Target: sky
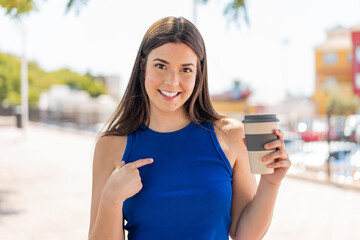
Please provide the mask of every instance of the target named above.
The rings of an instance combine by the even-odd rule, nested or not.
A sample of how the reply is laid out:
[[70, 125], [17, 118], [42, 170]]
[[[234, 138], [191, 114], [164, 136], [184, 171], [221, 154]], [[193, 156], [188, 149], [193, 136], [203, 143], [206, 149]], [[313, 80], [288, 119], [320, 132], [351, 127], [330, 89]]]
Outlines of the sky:
[[[90, 0], [88, 4], [80, 9], [78, 15], [74, 10], [65, 15], [65, 6], [68, 0], [37, 0], [38, 11], [30, 13], [19, 22], [5, 15], [5, 11], [0, 8], [0, 51], [22, 56], [24, 49], [24, 41], [26, 57], [31, 61], [35, 61], [45, 70], [50, 71], [67, 68], [83, 74], [89, 71], [95, 75], [115, 75], [120, 77], [122, 93], [128, 82], [137, 51], [143, 36], [147, 29], [158, 19], [169, 16], [184, 17], [196, 23], [204, 39], [208, 57], [209, 87], [211, 94], [217, 94], [232, 88], [234, 80], [239, 80], [253, 92], [250, 100], [255, 103], [265, 104], [275, 103], [285, 99], [289, 95], [296, 97], [311, 97], [314, 91], [315, 79], [315, 55], [314, 48], [326, 40], [326, 31], [337, 26], [350, 27], [360, 24], [360, 0], [308, 0], [300, 1], [278, 0], [247, 0], [247, 6], [250, 23], [248, 26], [241, 18], [239, 27], [233, 23], [229, 23], [223, 13], [225, 7], [229, 0], [208, 0], [208, 4], [198, 4], [195, 20], [193, 0], [176, 1], [172, 0], [143, 0], [131, 1], [109, 0]], [[26, 34], [25, 42], [23, 36], [24, 30]]]

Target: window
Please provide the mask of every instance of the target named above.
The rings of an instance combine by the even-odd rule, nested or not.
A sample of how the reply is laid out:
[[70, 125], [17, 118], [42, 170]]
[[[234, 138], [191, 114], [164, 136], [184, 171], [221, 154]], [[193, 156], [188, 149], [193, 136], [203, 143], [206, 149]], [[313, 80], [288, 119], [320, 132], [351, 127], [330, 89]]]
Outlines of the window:
[[338, 79], [336, 77], [332, 76], [328, 76], [324, 78], [324, 80], [323, 85], [325, 90], [333, 90], [337, 88], [338, 83]]
[[358, 91], [360, 90], [360, 73], [357, 73], [355, 76], [355, 86]]
[[360, 64], [360, 46], [356, 46], [355, 52], [355, 56], [358, 64], [359, 62]]
[[335, 52], [326, 52], [328, 53], [323, 53], [323, 60], [324, 64], [329, 65], [336, 65], [338, 62], [338, 54]]
[[352, 52], [348, 52], [347, 55], [347, 61], [350, 65], [352, 62]]

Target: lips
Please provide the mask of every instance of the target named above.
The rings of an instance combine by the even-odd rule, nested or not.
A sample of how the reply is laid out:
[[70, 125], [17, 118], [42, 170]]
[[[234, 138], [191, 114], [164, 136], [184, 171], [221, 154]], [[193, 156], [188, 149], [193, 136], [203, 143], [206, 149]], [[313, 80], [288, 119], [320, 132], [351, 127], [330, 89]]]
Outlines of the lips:
[[180, 94], [180, 92], [169, 91], [159, 90], [160, 93], [165, 96], [169, 98], [172, 98]]

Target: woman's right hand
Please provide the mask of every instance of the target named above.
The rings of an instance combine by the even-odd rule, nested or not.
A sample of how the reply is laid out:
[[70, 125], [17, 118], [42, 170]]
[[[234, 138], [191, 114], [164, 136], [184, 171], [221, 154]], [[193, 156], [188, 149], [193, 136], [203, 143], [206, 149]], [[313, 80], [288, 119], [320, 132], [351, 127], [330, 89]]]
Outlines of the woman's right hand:
[[146, 159], [141, 159], [127, 164], [123, 161], [117, 166], [110, 176], [107, 182], [104, 187], [102, 200], [107, 202], [109, 204], [121, 204], [127, 199], [133, 196], [139, 192], [143, 187], [140, 176], [138, 168], [143, 166], [148, 165], [153, 163], [153, 159], [150, 158]]

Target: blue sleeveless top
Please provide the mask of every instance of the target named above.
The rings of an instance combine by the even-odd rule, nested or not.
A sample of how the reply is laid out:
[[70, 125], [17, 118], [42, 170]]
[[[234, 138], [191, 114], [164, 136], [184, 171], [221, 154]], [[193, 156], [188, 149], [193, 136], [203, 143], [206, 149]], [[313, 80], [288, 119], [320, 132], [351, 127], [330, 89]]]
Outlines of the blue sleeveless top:
[[229, 240], [230, 217], [232, 193], [232, 168], [227, 158], [222, 150], [216, 137], [213, 125], [206, 123], [199, 125], [191, 123], [183, 129], [174, 132], [164, 133], [156, 132], [148, 128], [143, 127], [127, 137], [127, 145], [122, 159], [127, 163], [146, 158], [154, 158], [154, 163], [139, 168], [143, 188], [139, 193], [126, 200], [123, 205], [123, 212], [126, 223], [124, 227], [128, 232], [128, 240], [170, 240], [184, 240], [188, 239], [205, 240]]

